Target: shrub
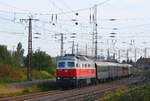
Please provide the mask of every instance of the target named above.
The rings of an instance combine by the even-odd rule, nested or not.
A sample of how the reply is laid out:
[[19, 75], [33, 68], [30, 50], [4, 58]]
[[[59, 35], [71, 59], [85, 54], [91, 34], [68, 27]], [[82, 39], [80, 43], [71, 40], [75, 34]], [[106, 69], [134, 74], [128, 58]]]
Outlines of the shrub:
[[118, 99], [124, 92], [128, 90], [128, 88], [124, 86], [120, 86], [118, 87], [112, 92], [108, 92], [104, 98], [103, 101], [121, 101], [119, 100]]
[[6, 80], [10, 81], [8, 80], [12, 81], [10, 80], [14, 81], [12, 80], [17, 81], [24, 80], [27, 78], [23, 75], [25, 74], [21, 71], [21, 68], [16, 68], [9, 65], [4, 64], [0, 64], [0, 80]]
[[[27, 77], [26, 76], [27, 72], [26, 68], [13, 67], [9, 65], [5, 64], [1, 64], [0, 62], [0, 82], [8, 83], [17, 82], [26, 81]], [[43, 79], [47, 79], [55, 77], [53, 76], [47, 72], [45, 71], [32, 70], [33, 81], [34, 80]]]
[[119, 94], [118, 96], [118, 91], [111, 93], [113, 95], [111, 97], [107, 97], [107, 95], [103, 101], [150, 101], [150, 85], [149, 85], [147, 86], [146, 86], [139, 88], [136, 89], [127, 93], [119, 93]]
[[6, 87], [6, 85], [2, 83], [0, 83], [0, 89], [2, 89]]
[[38, 85], [38, 88], [41, 88], [42, 91], [46, 91], [59, 89], [58, 88], [58, 87], [57, 83], [51, 82], [46, 82], [48, 83], [43, 83]]

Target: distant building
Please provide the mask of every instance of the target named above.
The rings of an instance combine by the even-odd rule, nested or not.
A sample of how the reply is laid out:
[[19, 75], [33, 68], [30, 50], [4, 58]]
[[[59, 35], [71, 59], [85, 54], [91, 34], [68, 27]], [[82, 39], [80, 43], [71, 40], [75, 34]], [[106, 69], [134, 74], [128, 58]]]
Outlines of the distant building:
[[150, 58], [141, 58], [137, 60], [136, 64], [137, 68], [144, 70], [148, 71], [146, 70], [150, 71]]

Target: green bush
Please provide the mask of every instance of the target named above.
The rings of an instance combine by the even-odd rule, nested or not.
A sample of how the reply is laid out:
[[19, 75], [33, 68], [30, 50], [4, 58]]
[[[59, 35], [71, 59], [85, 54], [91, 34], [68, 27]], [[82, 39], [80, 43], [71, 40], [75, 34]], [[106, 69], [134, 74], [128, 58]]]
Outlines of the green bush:
[[5, 64], [0, 64], [0, 80], [9, 81], [16, 81], [25, 80], [26, 78], [21, 68], [12, 67], [12, 66]]
[[38, 88], [41, 88], [42, 91], [46, 91], [59, 89], [58, 88], [58, 87], [57, 83], [51, 82], [46, 82], [48, 83], [43, 83], [38, 85]]
[[115, 94], [115, 93], [117, 93], [116, 91], [113, 95], [112, 93], [112, 96], [108, 99], [107, 100], [105, 99], [104, 101], [150, 101], [150, 85], [144, 87], [138, 88], [128, 93], [123, 93], [120, 95], [119, 96]]
[[[26, 68], [14, 67], [13, 67], [9, 65], [0, 63], [0, 82], [9, 83], [15, 82], [19, 82], [26, 81], [27, 79], [26, 74], [27, 74], [26, 70], [27, 72]], [[33, 80], [46, 79], [52, 78], [55, 76], [53, 76], [47, 72], [45, 71], [32, 70]]]
[[23, 93], [30, 93], [34, 91], [30, 88], [27, 88], [23, 90]]

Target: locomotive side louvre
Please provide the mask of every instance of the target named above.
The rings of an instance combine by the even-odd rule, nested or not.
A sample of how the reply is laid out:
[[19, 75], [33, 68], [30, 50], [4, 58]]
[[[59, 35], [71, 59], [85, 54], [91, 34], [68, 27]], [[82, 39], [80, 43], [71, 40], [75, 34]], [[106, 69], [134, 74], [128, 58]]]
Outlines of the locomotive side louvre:
[[79, 65], [77, 66], [76, 67], [77, 74], [76, 75], [78, 79], [91, 78], [93, 78], [91, 77], [95, 78], [95, 71], [96, 73], [95, 68], [93, 61], [85, 60], [87, 61], [84, 61], [79, 59], [76, 61], [78, 61], [76, 65]]

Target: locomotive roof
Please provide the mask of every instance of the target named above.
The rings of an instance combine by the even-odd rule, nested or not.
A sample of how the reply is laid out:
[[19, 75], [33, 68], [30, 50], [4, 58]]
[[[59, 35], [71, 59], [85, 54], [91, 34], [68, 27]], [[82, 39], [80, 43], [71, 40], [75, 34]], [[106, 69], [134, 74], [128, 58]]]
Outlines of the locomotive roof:
[[65, 55], [65, 56], [60, 58], [59, 60], [74, 60], [87, 61], [91, 61], [93, 60], [85, 56], [79, 55], [75, 56], [77, 55]]

